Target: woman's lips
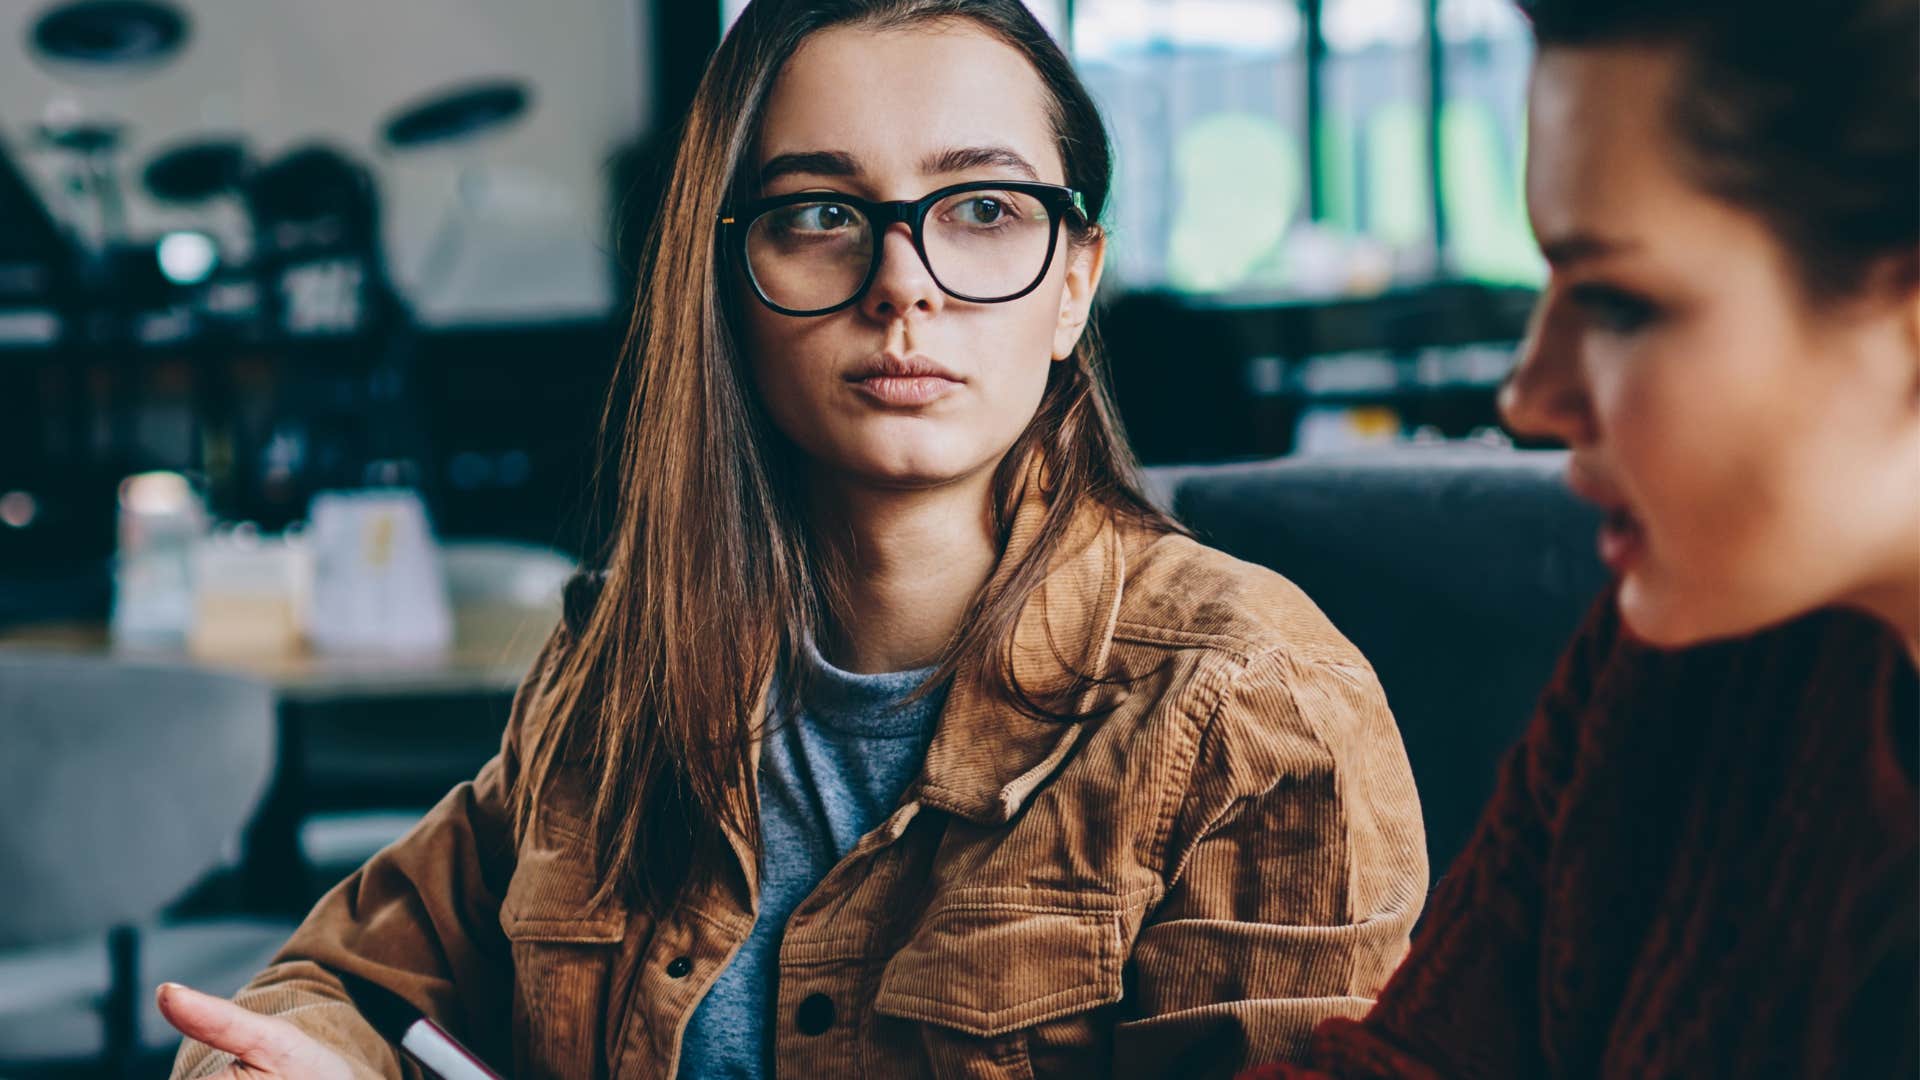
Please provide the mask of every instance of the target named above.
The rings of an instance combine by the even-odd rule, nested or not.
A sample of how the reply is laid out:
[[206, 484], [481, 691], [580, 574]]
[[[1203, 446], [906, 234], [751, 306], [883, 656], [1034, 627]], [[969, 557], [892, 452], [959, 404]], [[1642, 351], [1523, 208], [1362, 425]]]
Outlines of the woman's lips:
[[1646, 546], [1644, 528], [1624, 507], [1609, 512], [1599, 531], [1598, 543], [1599, 559], [1615, 576], [1623, 574], [1639, 559]]
[[904, 408], [924, 406], [944, 397], [965, 382], [961, 377], [923, 355], [898, 356], [882, 354], [847, 376], [847, 381], [867, 398], [883, 406]]
[[933, 375], [876, 375], [852, 381], [851, 385], [859, 392], [879, 404], [890, 407], [914, 407], [927, 405], [944, 397], [958, 388], [962, 384], [955, 380]]
[[1598, 554], [1603, 564], [1616, 576], [1621, 575], [1643, 555], [1646, 549], [1646, 533], [1641, 523], [1630, 511], [1624, 498], [1576, 459], [1569, 467], [1566, 481], [1575, 495], [1598, 506], [1606, 515], [1598, 534]]

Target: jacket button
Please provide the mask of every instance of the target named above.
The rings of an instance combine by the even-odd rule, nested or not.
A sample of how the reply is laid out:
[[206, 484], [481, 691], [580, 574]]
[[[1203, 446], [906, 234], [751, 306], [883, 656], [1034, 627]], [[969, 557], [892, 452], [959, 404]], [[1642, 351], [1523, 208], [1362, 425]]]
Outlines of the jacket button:
[[665, 969], [666, 973], [670, 978], [677, 979], [683, 978], [691, 972], [693, 964], [688, 956], [681, 956], [674, 959], [667, 964]]
[[799, 1032], [809, 1036], [816, 1036], [824, 1033], [831, 1027], [835, 1018], [835, 1010], [832, 1000], [824, 994], [815, 993], [802, 1000], [797, 1009], [795, 1019]]

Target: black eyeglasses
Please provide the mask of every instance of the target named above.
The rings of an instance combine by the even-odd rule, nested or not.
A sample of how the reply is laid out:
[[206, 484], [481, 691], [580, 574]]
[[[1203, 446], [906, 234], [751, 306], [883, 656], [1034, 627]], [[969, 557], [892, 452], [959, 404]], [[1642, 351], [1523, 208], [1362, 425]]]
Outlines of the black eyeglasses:
[[939, 287], [948, 295], [972, 303], [1006, 303], [1031, 293], [1044, 279], [1057, 248], [1060, 221], [1070, 216], [1083, 225], [1087, 220], [1082, 194], [1064, 186], [1022, 181], [977, 181], [941, 188], [916, 201], [876, 202], [834, 192], [802, 192], [761, 199], [719, 219], [720, 228], [743, 265], [757, 298], [772, 310], [791, 316], [824, 316], [857, 302], [877, 276], [883, 245], [877, 241], [893, 223], [907, 223], [918, 255]]

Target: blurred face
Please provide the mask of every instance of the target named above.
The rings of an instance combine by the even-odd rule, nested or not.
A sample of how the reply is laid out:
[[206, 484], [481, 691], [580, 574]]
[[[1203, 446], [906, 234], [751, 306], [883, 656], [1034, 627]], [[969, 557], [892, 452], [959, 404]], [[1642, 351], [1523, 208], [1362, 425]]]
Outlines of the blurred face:
[[[1084, 326], [1101, 267], [1102, 241], [1072, 244], [1064, 226], [1050, 263], [1026, 245], [996, 240], [967, 248], [959, 238], [937, 248], [933, 232], [996, 234], [1021, 226], [1012, 198], [981, 192], [935, 209], [925, 226], [936, 265], [987, 280], [1000, 276], [977, 252], [1004, 249], [1026, 280], [1047, 266], [1037, 289], [1004, 304], [965, 302], [943, 291], [901, 222], [870, 238], [881, 249], [878, 271], [864, 295], [853, 305], [823, 316], [785, 316], [760, 303], [742, 277], [739, 301], [757, 388], [775, 425], [811, 458], [817, 470], [847, 481], [886, 487], [930, 487], [991, 471], [1035, 414], [1052, 363], [1068, 358]], [[874, 201], [913, 201], [946, 186], [977, 181], [1065, 182], [1043, 83], [1021, 53], [968, 23], [951, 22], [883, 32], [841, 27], [813, 35], [784, 66], [771, 93], [755, 151], [763, 198], [799, 192], [833, 192]], [[801, 253], [854, 226], [836, 210], [804, 209], [790, 216], [768, 242]]]
[[1532, 87], [1527, 192], [1534, 230], [1553, 270], [1518, 371], [1501, 398], [1504, 415], [1516, 432], [1565, 441], [1573, 450], [1570, 480], [1575, 490], [1609, 512], [1600, 542], [1603, 559], [1622, 578], [1621, 611], [1632, 631], [1654, 644], [1677, 646], [1752, 632], [1824, 605], [1849, 605], [1920, 621], [1920, 364], [1913, 287], [1885, 275], [1869, 295], [1820, 305], [1805, 298], [1789, 257], [1759, 217], [1699, 190], [1677, 168], [1664, 114], [1679, 66], [1678, 54], [1644, 47], [1549, 47], [1538, 60]]

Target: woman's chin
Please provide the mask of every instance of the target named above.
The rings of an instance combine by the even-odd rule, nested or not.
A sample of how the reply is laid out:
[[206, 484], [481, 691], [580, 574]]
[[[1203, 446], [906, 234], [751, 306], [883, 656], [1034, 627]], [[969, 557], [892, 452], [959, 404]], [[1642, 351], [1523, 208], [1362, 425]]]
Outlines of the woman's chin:
[[1740, 589], [1729, 587], [1716, 588], [1699, 581], [1688, 587], [1651, 580], [1649, 575], [1630, 571], [1622, 580], [1618, 601], [1622, 621], [1634, 638], [1657, 649], [1678, 650], [1752, 634], [1792, 617], [1793, 610], [1774, 611], [1774, 605], [1759, 603]]
[[971, 456], [926, 448], [896, 447], [876, 448], [869, 452], [846, 454], [832, 464], [833, 470], [855, 482], [876, 487], [910, 490], [938, 487], [960, 480], [977, 472], [982, 464]]
[[1621, 620], [1636, 641], [1655, 648], [1670, 650], [1682, 649], [1699, 643], [1705, 639], [1666, 612], [1630, 600], [1629, 593], [1623, 590], [1619, 600]]
[[[958, 426], [920, 420], [908, 423], [894, 422], [868, 423], [849, 430], [826, 432], [810, 446], [802, 446], [820, 467], [863, 485], [914, 489], [943, 486], [970, 478], [996, 466], [1008, 448], [1000, 443], [1001, 433], [962, 430]], [[1018, 430], [1003, 436], [1009, 444], [1018, 437]]]

